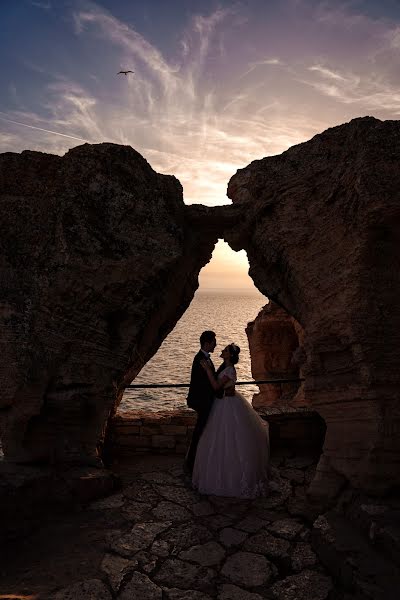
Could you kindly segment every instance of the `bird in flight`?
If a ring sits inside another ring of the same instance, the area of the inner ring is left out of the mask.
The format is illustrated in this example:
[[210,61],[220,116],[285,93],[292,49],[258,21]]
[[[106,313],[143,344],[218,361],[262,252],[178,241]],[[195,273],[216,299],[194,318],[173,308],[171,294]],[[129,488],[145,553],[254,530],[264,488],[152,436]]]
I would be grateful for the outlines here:
[[129,73],[134,73],[134,71],[130,70],[122,70],[117,73],[118,74],[124,74],[126,77],[128,74]]

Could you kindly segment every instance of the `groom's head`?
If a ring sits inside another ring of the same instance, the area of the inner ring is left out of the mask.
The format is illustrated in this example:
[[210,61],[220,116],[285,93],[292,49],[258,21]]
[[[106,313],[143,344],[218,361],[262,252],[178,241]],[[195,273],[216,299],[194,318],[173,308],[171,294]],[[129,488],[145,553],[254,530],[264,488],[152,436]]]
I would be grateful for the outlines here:
[[202,333],[200,337],[200,343],[201,349],[205,351],[206,352],[213,352],[216,346],[216,336],[215,332],[208,330]]

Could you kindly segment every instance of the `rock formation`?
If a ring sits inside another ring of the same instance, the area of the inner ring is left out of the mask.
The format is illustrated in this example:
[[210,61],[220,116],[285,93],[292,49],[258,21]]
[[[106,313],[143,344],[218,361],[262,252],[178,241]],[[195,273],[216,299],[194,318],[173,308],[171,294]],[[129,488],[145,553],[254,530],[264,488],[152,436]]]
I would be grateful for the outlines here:
[[[183,206],[181,184],[173,177],[159,174],[132,148],[110,144],[79,146],[61,157],[26,151],[21,154],[6,153],[0,156],[0,200],[2,215],[0,278],[2,294],[0,301],[1,353],[0,435],[8,461],[96,462],[107,422],[114,412],[126,384],[133,380],[189,305],[198,284],[198,272],[208,261],[217,238],[224,237],[235,250],[246,249],[250,263],[250,274],[258,288],[298,324],[304,334],[301,353],[307,360],[302,366],[304,401],[316,409],[328,425],[324,448],[311,492],[334,496],[346,482],[371,493],[384,493],[400,483],[399,384],[400,311],[397,302],[400,279],[399,256],[400,122],[362,118],[327,131],[281,155],[255,161],[232,177],[227,192],[235,205],[221,207]],[[288,338],[282,357],[286,360],[296,340]],[[277,312],[268,316],[270,330]]]
[[[278,379],[297,379],[302,376],[301,369],[301,359],[303,330],[293,317],[287,314],[285,310],[271,301],[260,311],[255,320],[249,323],[246,329],[250,349],[252,375],[255,380]],[[260,384],[260,393],[254,395],[252,403],[255,408],[266,406],[276,403],[293,402],[296,396],[297,403],[304,404],[303,394],[301,392],[299,383],[283,383],[281,384]]]
[[307,360],[303,368],[306,379],[304,387],[305,398],[324,418],[327,428],[323,453],[311,490],[314,494],[333,495],[348,481],[352,486],[374,493],[384,493],[400,483],[400,410],[399,397],[400,371],[398,367],[400,340],[400,311],[398,301],[400,286],[400,255],[398,249],[400,230],[400,168],[400,121],[378,121],[368,116],[328,130],[306,143],[293,147],[281,155],[254,161],[231,178],[227,195],[242,209],[243,221],[226,238],[235,250],[246,249],[250,264],[250,274],[259,289],[299,322],[304,331],[304,348]]
[[[133,148],[106,143],[76,147],[62,157],[27,151],[20,154],[6,153],[0,156],[0,199],[2,218],[0,275],[2,296],[0,300],[1,352],[0,434],[6,459],[17,462],[63,462],[96,463],[108,418],[115,410],[125,385],[130,382],[154,353],[188,306],[198,285],[198,272],[209,260],[217,238],[212,219],[208,219],[209,208],[184,206],[181,185],[174,177],[157,174]],[[199,230],[198,219],[208,223]]]

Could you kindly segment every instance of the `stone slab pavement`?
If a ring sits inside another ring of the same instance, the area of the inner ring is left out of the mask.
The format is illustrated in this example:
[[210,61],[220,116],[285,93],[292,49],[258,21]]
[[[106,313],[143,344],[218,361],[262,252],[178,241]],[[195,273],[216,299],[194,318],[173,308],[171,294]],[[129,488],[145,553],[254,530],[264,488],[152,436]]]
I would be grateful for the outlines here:
[[182,457],[145,455],[133,458],[112,466],[122,479],[122,488],[112,495],[82,507],[73,514],[52,515],[21,541],[10,542],[0,562],[0,597],[66,600],[104,600],[114,598],[120,600],[262,600],[336,600],[344,597],[313,551],[311,544],[311,528],[315,515],[305,499],[305,488],[315,470],[315,461],[309,457],[274,457],[269,497],[246,500],[200,495],[191,488],[190,481],[182,470]]

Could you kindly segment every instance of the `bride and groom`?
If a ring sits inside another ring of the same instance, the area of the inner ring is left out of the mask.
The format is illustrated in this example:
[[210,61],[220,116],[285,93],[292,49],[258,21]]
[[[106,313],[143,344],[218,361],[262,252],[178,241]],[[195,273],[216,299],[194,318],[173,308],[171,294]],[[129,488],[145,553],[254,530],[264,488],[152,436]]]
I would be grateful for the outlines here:
[[186,468],[192,475],[193,486],[202,494],[247,498],[253,498],[267,493],[269,453],[268,424],[262,420],[245,398],[234,389],[237,377],[235,366],[239,359],[240,348],[234,344],[230,344],[221,351],[222,364],[216,371],[210,357],[216,346],[216,334],[212,331],[204,331],[200,337],[200,349],[193,361],[187,405],[198,413],[197,420],[186,459]]

